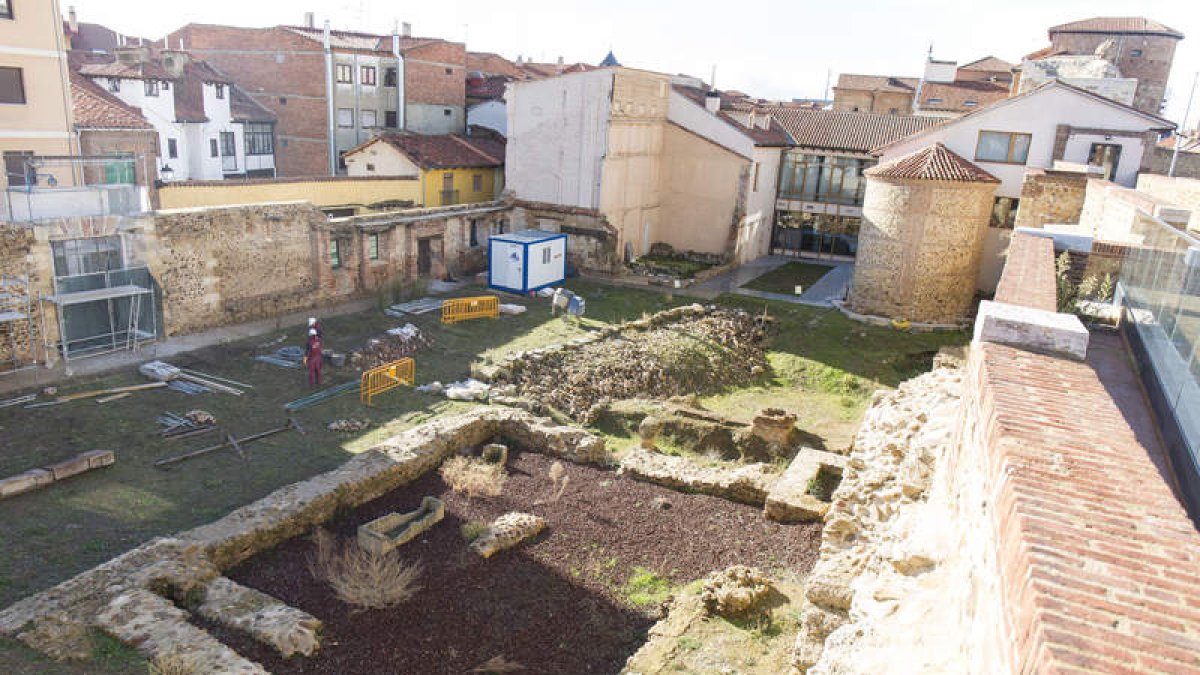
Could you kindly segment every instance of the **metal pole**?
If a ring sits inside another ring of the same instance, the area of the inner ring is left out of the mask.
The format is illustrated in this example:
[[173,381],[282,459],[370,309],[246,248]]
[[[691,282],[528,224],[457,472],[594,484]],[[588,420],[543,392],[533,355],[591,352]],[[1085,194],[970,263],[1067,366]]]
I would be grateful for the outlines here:
[[1175,170],[1181,142],[1186,139],[1187,126],[1187,121],[1195,92],[1198,77],[1200,79],[1200,71],[1194,74],[1193,81],[1184,115],[1181,121],[1182,132],[1177,128],[1171,162],[1167,175],[1173,178]]
[[327,124],[329,161],[328,165],[330,176],[336,176],[338,167],[336,145],[336,104],[334,98],[335,89],[334,84],[334,61],[331,47],[330,22],[327,18],[324,22],[324,50],[326,73],[327,116],[329,120]]

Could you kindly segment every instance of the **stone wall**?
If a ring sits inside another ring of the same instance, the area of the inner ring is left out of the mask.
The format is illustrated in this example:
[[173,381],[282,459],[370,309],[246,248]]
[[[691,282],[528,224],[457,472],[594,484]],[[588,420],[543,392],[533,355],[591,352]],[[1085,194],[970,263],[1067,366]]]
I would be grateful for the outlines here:
[[1024,176],[1017,215],[1014,227],[1026,227],[1041,228],[1048,224],[1067,224],[1080,222],[1088,176],[1078,173],[1059,172],[1043,169],[1028,169]]
[[621,258],[617,243],[618,237],[616,230],[610,225],[606,217],[597,210],[518,200],[514,203],[512,215],[513,230],[539,229],[568,234],[567,252],[569,266],[585,271],[609,273],[617,271],[621,265]]
[[[1180,152],[1176,160],[1174,176],[1193,179],[1200,179],[1200,153],[1194,150],[1189,152]],[[1149,173],[1163,176],[1167,175],[1170,169],[1173,150],[1155,145],[1149,153],[1148,164]]]
[[868,177],[859,238],[859,248],[848,305],[853,312],[925,323],[950,323],[961,320],[969,310],[976,291],[984,238],[991,210],[995,184],[892,180]]
[[[0,223],[0,275],[25,278],[31,281],[32,292],[36,294],[41,285],[36,269],[29,263],[35,241],[32,228],[22,224]],[[27,322],[0,323],[0,364],[14,360],[14,343],[17,367],[41,358],[36,331],[41,320],[39,303],[35,303],[32,329]],[[0,288],[0,293],[8,293],[22,297],[0,302],[0,312],[7,306],[23,311],[21,298],[25,297],[25,289],[15,286]]]
[[1168,194],[1173,198],[1185,197],[1190,190],[1178,187],[1190,185],[1184,178],[1180,183],[1166,183],[1149,180],[1146,184],[1152,186],[1152,190],[1132,189],[1099,179],[1089,179],[1079,223],[1086,234],[1090,234],[1097,240],[1119,243],[1139,243],[1131,240],[1139,230],[1137,223],[1140,218],[1157,218],[1179,228],[1187,228],[1193,212],[1154,193]]
[[[1190,153],[1194,159],[1198,170],[1189,177],[1179,171],[1175,178],[1163,175],[1143,174],[1138,177],[1137,191],[1162,200],[1192,213],[1187,223],[1187,229],[1200,233],[1200,154]],[[1189,153],[1180,154],[1181,159]]]

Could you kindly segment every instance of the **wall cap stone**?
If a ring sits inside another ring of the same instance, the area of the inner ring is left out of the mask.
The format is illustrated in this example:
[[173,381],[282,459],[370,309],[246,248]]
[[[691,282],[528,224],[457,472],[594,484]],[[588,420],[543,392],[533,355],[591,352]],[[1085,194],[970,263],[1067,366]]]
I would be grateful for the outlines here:
[[993,342],[1030,350],[1069,357],[1078,360],[1085,360],[1090,334],[1077,316],[985,300],[980,303],[972,342]]

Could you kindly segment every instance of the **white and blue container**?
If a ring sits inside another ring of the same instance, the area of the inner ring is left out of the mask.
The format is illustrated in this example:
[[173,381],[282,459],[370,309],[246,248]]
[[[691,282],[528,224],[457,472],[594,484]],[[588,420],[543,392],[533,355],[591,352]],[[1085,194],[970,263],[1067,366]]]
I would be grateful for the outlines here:
[[517,232],[490,236],[488,242],[489,277],[488,284],[490,288],[523,294],[563,283],[566,277],[566,255],[567,235],[539,230],[525,230]]

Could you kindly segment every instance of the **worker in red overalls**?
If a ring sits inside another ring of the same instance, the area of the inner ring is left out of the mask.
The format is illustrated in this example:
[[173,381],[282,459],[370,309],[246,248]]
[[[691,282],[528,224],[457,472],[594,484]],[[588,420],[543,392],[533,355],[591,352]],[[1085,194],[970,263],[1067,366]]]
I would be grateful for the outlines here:
[[304,362],[307,368],[308,374],[308,382],[310,386],[316,385],[320,385],[321,374],[321,370],[323,359],[323,343],[320,335],[317,329],[313,328],[308,331],[308,338],[305,349]]

